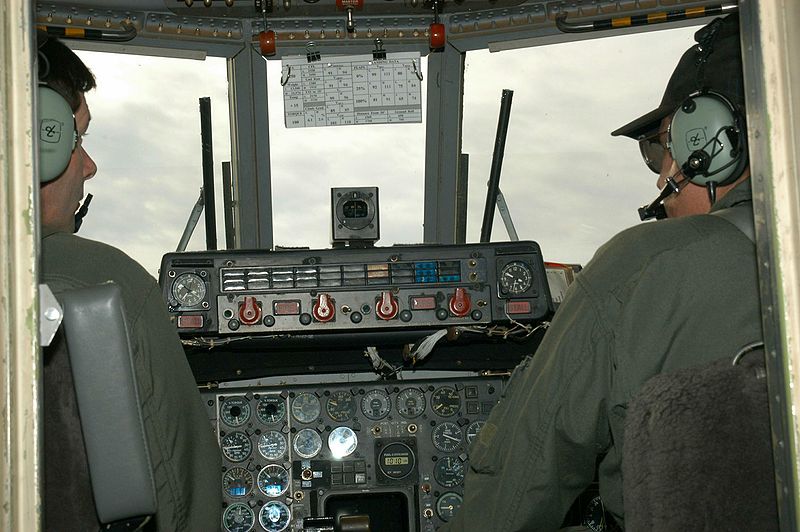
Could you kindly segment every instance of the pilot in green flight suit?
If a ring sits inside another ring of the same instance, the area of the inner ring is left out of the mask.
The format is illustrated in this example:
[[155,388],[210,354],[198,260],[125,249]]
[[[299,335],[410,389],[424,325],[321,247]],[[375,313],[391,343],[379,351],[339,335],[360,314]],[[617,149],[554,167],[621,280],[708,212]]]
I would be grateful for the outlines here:
[[[76,209],[84,193],[84,182],[94,176],[97,167],[83,147],[81,137],[89,126],[90,116],[84,93],[95,86],[94,77],[77,56],[60,42],[40,34],[40,79],[66,99],[74,114],[77,135],[61,167],[46,178],[40,189],[42,235],[42,267],[44,280],[57,296],[64,291],[112,281],[120,287],[131,340],[139,395],[156,491],[156,527],[161,532],[210,532],[220,530],[222,494],[218,477],[222,463],[209,420],[175,329],[170,322],[156,281],[138,264],[118,249],[73,235]],[[44,385],[44,507],[45,529],[60,532],[98,530],[99,526],[93,503],[72,381],[65,350],[58,348],[59,339],[54,347],[45,351]],[[113,399],[98,396],[97,402]]]
[[[659,186],[667,187],[661,197],[669,219],[631,227],[604,244],[571,286],[536,354],[523,361],[514,371],[506,390],[471,449],[463,504],[457,516],[439,531],[543,531],[559,529],[572,502],[592,483],[599,462],[600,493],[606,508],[622,526],[624,520],[621,469],[623,433],[627,404],[649,377],[724,357],[733,357],[741,347],[762,338],[755,245],[737,226],[722,217],[705,214],[732,207],[746,209],[752,219],[750,183],[745,148],[734,157],[713,151],[715,139],[728,145],[727,130],[713,130],[683,161],[674,160],[686,128],[678,122],[693,118],[691,104],[701,109],[729,101],[728,115],[745,116],[737,17],[732,16],[711,23],[696,34],[698,44],[685,53],[671,77],[660,107],[612,133],[640,140],[647,164],[659,174]],[[695,95],[688,107],[683,105],[696,91],[713,91],[721,95]],[[701,169],[691,181],[692,165]],[[743,122],[737,138],[745,138]],[[703,172],[711,174],[709,186]]]

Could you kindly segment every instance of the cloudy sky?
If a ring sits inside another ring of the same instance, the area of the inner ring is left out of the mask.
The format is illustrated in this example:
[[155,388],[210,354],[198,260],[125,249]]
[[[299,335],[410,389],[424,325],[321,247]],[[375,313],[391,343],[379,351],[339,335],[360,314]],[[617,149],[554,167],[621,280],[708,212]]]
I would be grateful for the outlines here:
[[[547,261],[587,263],[598,246],[621,229],[638,223],[636,208],[656,196],[655,175],[644,167],[634,141],[610,137],[608,132],[656,106],[668,78],[681,53],[692,43],[693,29],[680,29],[500,52],[468,52],[466,65],[462,151],[471,155],[467,241],[478,241],[502,90],[514,90],[501,185],[520,238],[539,241]],[[221,182],[221,162],[230,159],[225,59],[169,59],[82,51],[78,53],[95,73],[99,87],[87,97],[93,119],[84,144],[99,166],[98,174],[86,187],[95,197],[80,235],[119,246],[156,275],[161,255],[175,249],[202,183],[198,98],[211,96],[216,179]],[[422,242],[425,124],[378,125],[293,129],[284,128],[279,62],[269,62],[268,74],[275,244],[290,246],[329,247],[329,189],[340,186],[380,186],[381,245]],[[202,218],[188,249],[202,249],[205,241]],[[493,240],[508,239],[499,214],[494,223]],[[217,200],[219,244],[224,244],[221,198]]]

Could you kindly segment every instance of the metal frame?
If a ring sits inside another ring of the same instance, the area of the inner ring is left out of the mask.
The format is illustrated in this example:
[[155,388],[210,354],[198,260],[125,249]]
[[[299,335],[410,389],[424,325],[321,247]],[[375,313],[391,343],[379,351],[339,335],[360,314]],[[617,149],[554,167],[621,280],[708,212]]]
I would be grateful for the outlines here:
[[39,242],[38,215],[38,186],[34,180],[36,166],[33,131],[33,109],[35,94],[31,59],[34,55],[31,6],[29,0],[6,0],[0,12],[0,123],[0,213],[0,337],[0,409],[2,413],[0,447],[2,454],[0,498],[3,510],[0,514],[0,530],[11,532],[36,531],[41,530],[41,506],[42,470],[40,393],[41,359],[38,347],[39,315],[37,246]]
[[798,410],[800,395],[796,392],[800,376],[800,253],[797,239],[800,228],[800,145],[800,36],[793,30],[800,21],[800,5],[794,0],[777,0],[769,2],[743,0],[740,4],[750,151],[764,331],[767,356],[767,371],[779,511],[781,530],[796,530],[799,521],[797,488],[800,466],[798,447]]
[[266,61],[252,46],[246,46],[237,54],[228,60],[229,102],[231,113],[231,139],[234,199],[234,226],[236,230],[236,248],[261,249],[271,249],[273,245],[272,201],[267,90],[267,70]]
[[456,215],[460,166],[465,53],[448,43],[442,52],[428,55],[428,68],[424,202],[424,243],[450,244],[455,243],[457,238]]

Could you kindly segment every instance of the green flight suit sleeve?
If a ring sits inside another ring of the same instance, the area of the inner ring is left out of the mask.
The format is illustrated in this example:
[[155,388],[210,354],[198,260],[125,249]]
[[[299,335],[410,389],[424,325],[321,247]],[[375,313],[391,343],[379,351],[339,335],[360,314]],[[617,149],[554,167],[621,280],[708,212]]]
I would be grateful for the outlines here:
[[611,440],[606,400],[613,376],[611,353],[613,337],[580,277],[573,285],[536,354],[522,362],[515,370],[499,402],[470,451],[470,464],[465,483],[464,503],[453,521],[442,527],[441,532],[501,530],[505,532],[551,530],[559,529],[565,514],[576,498],[594,478],[596,456],[608,448]]

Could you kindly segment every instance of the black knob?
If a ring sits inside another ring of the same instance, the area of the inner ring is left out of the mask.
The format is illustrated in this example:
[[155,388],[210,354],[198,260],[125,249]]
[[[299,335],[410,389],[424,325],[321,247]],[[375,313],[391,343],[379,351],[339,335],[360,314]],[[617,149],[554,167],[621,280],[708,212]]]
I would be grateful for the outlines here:
[[275,325],[275,320],[274,316],[270,315],[266,315],[263,320],[263,324],[268,327],[271,327]]
[[310,314],[306,313],[302,313],[299,318],[300,323],[303,325],[308,325],[312,322],[312,318]]
[[363,318],[362,314],[358,312],[354,312],[350,315],[350,319],[352,323],[357,324],[361,322]]

